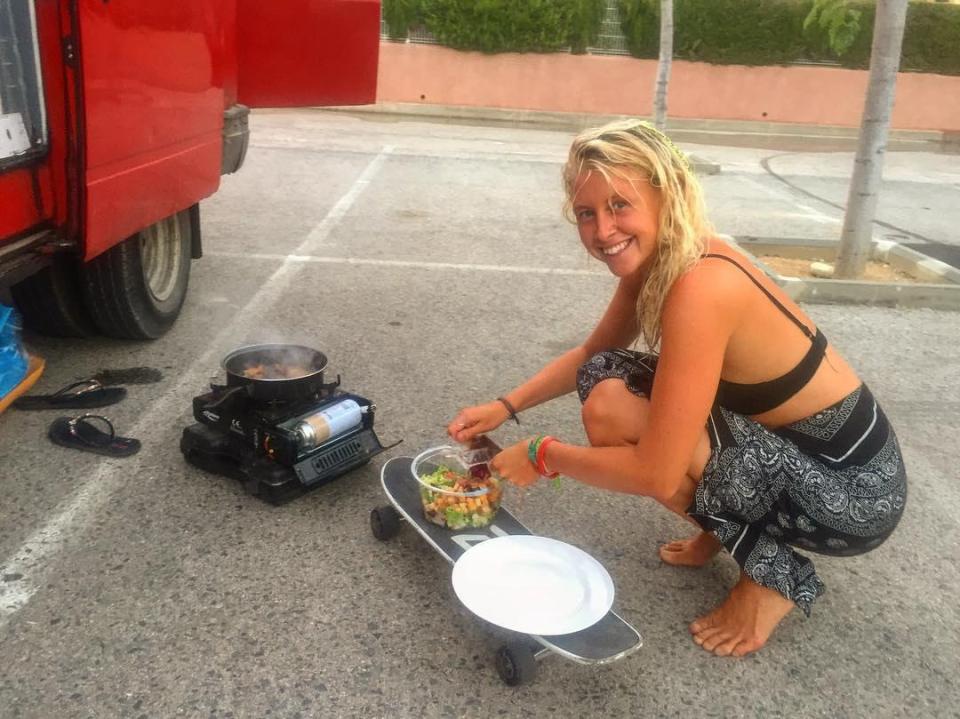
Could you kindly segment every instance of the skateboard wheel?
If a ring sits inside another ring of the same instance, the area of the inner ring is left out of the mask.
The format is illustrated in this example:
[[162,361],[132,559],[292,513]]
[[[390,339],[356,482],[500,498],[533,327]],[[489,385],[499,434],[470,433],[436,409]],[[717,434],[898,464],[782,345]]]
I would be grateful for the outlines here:
[[379,540],[386,541],[396,535],[400,527],[401,517],[394,507],[387,505],[373,508],[370,513],[370,525],[373,536]]
[[534,653],[526,643],[514,641],[501,646],[497,652],[495,661],[498,674],[503,682],[510,686],[518,686],[532,682],[536,674],[537,666]]

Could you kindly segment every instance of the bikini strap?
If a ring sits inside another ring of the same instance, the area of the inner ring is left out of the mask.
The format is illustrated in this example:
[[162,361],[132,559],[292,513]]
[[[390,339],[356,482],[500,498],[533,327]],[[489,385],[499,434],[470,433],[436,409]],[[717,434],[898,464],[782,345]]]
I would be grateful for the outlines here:
[[742,271],[772,302],[785,315],[812,341],[816,341],[816,335],[787,308],[768,290],[744,267],[740,263],[728,256],[720,254],[709,253],[701,256],[701,258],[717,258],[722,259],[732,264]]

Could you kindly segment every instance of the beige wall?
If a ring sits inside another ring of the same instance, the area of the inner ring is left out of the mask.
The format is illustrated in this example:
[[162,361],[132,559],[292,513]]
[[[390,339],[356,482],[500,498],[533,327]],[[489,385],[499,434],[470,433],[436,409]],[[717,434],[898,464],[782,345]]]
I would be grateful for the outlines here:
[[[566,54],[488,54],[460,52],[439,46],[385,42],[381,46],[378,94],[379,101],[650,116],[656,61],[617,56],[578,56]],[[676,118],[741,120],[800,123],[859,127],[867,81],[867,71],[807,66],[773,67],[726,66],[674,61],[671,79],[668,114]],[[893,125],[896,129],[960,131],[960,77],[907,73],[898,76]]]

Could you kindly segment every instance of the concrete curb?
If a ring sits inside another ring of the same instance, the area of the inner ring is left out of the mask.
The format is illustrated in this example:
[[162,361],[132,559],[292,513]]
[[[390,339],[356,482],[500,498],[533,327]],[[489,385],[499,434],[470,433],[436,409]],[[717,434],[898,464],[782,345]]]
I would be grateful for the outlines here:
[[[553,113],[534,111],[489,108],[391,103],[378,103],[377,105],[328,107],[321,109],[352,114],[374,114],[385,117],[417,117],[436,121],[474,123],[515,126],[522,125],[536,128],[577,131],[616,119],[625,119],[629,116],[609,116],[568,113]],[[722,170],[721,165],[693,154],[688,156],[696,173],[702,176],[720,174]],[[677,134],[668,127],[672,137],[677,138]]]
[[[683,142],[787,150],[855,150],[860,128],[749,121],[669,118],[667,129],[673,139]],[[416,117],[438,121],[491,124],[521,125],[549,129],[577,131],[630,116],[528,110],[518,109],[408,103],[378,103],[374,105],[329,107],[322,109],[354,114],[374,114],[390,117]],[[887,149],[896,150],[960,153],[960,134],[940,131],[891,130]]]
[[873,240],[872,259],[887,262],[893,266],[928,281],[913,283],[791,277],[780,274],[757,258],[760,254],[773,254],[802,259],[831,261],[837,256],[838,242],[826,240],[741,237],[737,238],[725,236],[726,240],[737,246],[765,273],[787,292],[790,297],[798,302],[830,304],[862,304],[960,311],[960,270],[898,243],[884,240]]

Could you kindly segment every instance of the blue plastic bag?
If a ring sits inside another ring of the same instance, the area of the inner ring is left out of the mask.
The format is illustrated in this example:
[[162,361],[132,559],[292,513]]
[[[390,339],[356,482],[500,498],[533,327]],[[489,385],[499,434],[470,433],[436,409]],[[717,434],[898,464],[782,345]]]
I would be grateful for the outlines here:
[[0,399],[10,392],[25,378],[28,368],[28,358],[22,347],[20,338],[21,326],[20,316],[14,308],[0,304]]

